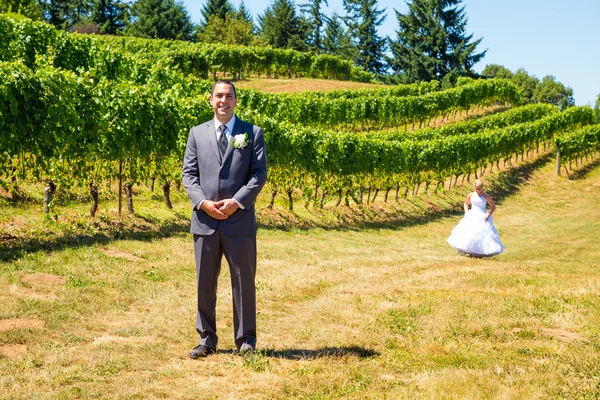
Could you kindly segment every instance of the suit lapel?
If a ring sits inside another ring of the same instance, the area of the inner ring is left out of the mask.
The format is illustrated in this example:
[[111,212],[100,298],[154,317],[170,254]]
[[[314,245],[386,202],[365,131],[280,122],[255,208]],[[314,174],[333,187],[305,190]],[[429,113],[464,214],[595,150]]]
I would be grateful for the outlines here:
[[222,163],[221,157],[216,138],[216,133],[214,125],[214,120],[210,120],[206,125],[207,135],[210,146],[215,156],[219,162],[220,163]]
[[234,149],[232,145],[233,138],[238,134],[241,133],[241,121],[236,115],[236,120],[229,140],[229,144],[225,153],[221,164],[223,165],[226,162],[233,152]]

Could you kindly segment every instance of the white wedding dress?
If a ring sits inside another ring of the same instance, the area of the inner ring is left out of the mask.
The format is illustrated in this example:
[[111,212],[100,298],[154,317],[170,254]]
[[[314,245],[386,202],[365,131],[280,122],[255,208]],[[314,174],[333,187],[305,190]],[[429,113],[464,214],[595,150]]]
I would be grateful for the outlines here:
[[471,197],[471,209],[466,212],[465,215],[453,230],[451,235],[445,240],[460,253],[477,257],[487,257],[499,254],[503,252],[505,248],[500,241],[499,235],[493,224],[491,215],[486,222],[485,217],[487,213],[486,208],[487,202],[485,198],[473,194]]

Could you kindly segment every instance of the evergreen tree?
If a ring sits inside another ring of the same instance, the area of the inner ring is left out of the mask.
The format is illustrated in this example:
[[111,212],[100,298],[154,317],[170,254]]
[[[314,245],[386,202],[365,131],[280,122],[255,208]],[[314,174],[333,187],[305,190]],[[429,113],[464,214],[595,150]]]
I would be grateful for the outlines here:
[[385,69],[383,61],[384,55],[386,48],[386,40],[377,35],[377,28],[382,25],[386,17],[385,10],[377,10],[377,0],[343,0],[343,4],[347,14],[345,22],[349,28],[351,36],[358,50],[358,55],[355,61],[357,65],[372,73],[383,73]]
[[296,15],[296,11],[295,6],[292,0],[274,0],[272,4],[267,8],[262,16],[259,16],[260,34],[262,39],[268,44],[276,48],[289,48],[303,51],[306,50],[306,21]]
[[40,6],[42,10],[42,15],[44,20],[53,25],[59,29],[70,30],[79,22],[88,20],[92,10],[93,6],[92,0],[40,0]]
[[132,7],[131,12],[134,22],[127,26],[126,31],[128,35],[146,38],[156,38],[186,40],[191,40],[193,32],[193,27],[186,9],[181,3],[173,0],[138,0]]
[[253,26],[254,26],[253,18],[251,14],[248,9],[247,9],[243,0],[242,0],[237,10],[233,13],[235,18],[241,20],[245,21]]
[[309,38],[308,43],[310,48],[317,53],[323,52],[323,43],[322,32],[324,24],[329,20],[321,11],[321,6],[323,2],[326,6],[328,4],[327,0],[312,0],[309,2],[301,5],[301,10],[309,15],[307,19],[309,30]]
[[464,7],[458,7],[463,0],[413,0],[408,4],[409,10],[406,15],[396,11],[399,27],[396,41],[392,41],[391,46],[393,57],[388,59],[389,63],[393,70],[407,82],[438,80],[443,82],[447,76],[453,80],[460,76],[469,76],[474,75],[472,67],[483,58],[487,50],[480,53],[475,52],[482,39],[472,41],[473,35],[466,35],[466,28],[467,20]]
[[41,18],[42,14],[37,0],[0,0],[0,12],[5,13],[16,13],[22,15],[31,19],[37,20]]
[[323,50],[325,53],[335,55],[353,61],[357,58],[358,52],[352,41],[348,32],[344,27],[341,19],[338,14],[334,12],[328,22],[325,31],[325,35],[323,41]]
[[127,25],[128,11],[128,5],[119,0],[95,0],[94,7],[91,16],[91,22],[97,25],[99,32],[103,34],[111,34],[113,35],[123,31]]
[[594,109],[596,114],[596,122],[600,124],[600,95],[599,93],[598,97],[597,101],[596,101]]
[[201,31],[205,30],[212,16],[220,17],[221,21],[225,21],[227,15],[232,13],[234,10],[231,4],[228,0],[208,0],[206,4],[201,11],[202,16],[203,20],[199,27]]

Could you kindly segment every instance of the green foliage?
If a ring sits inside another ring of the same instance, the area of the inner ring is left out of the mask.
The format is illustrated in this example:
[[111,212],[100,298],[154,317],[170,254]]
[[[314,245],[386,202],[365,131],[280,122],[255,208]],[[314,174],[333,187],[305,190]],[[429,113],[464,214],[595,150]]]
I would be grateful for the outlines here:
[[441,127],[420,129],[409,133],[402,131],[394,131],[367,133],[365,135],[372,138],[378,138],[386,140],[402,141],[406,140],[419,141],[441,139],[452,136],[470,135],[478,133],[486,130],[499,129],[526,122],[531,122],[558,112],[558,108],[547,104],[533,104],[528,106],[517,107],[507,111],[494,114],[485,117],[477,118],[445,125]]
[[244,1],[242,0],[239,5],[238,9],[237,10],[233,12],[233,17],[237,19],[245,21],[253,26],[253,34],[255,30],[255,28],[252,16],[250,12],[245,5]]
[[520,89],[521,97],[521,104],[540,103],[546,103],[558,106],[561,110],[574,105],[573,92],[572,88],[567,87],[552,76],[547,76],[541,81],[523,69],[519,69],[513,74],[510,70],[503,66],[495,64],[487,65],[482,72],[482,76],[490,78],[502,77],[511,80]]
[[560,155],[561,161],[569,161],[599,152],[600,150],[600,124],[588,126],[576,131],[568,132],[556,137],[555,140],[556,147],[560,150]]
[[167,39],[188,40],[192,40],[193,27],[188,12],[182,4],[173,0],[138,0],[133,5],[131,9],[131,14],[133,18],[133,22],[127,26],[126,31],[128,35],[145,38],[156,38]]
[[311,182],[318,182],[320,187],[327,191],[348,190],[365,185],[381,188],[389,188],[408,182],[415,184],[432,176],[440,178],[452,175],[471,172],[484,165],[511,157],[539,144],[552,140],[555,135],[592,123],[593,113],[589,107],[573,107],[561,113],[553,113],[534,121],[515,124],[504,128],[479,131],[468,135],[457,134],[437,139],[396,141],[374,136],[366,137],[356,134],[331,130],[324,131],[312,128],[298,128],[296,124],[278,123],[271,120],[259,121],[265,129],[267,143],[269,147],[270,181],[271,186],[281,191]]
[[437,80],[442,81],[446,79],[453,83],[459,75],[473,75],[472,67],[484,57],[487,50],[476,54],[476,49],[483,39],[472,40],[473,35],[466,34],[466,26],[467,20],[464,7],[459,7],[463,0],[413,0],[408,3],[409,10],[406,15],[396,11],[399,27],[396,40],[392,42],[391,49],[393,56],[389,61],[391,68],[406,82]]
[[268,47],[252,47],[215,44],[208,45],[179,41],[156,40],[127,37],[73,35],[58,31],[47,24],[25,20],[18,24],[11,18],[0,16],[0,60],[12,60],[23,59],[27,66],[33,66],[36,57],[51,58],[55,66],[59,66],[74,71],[78,68],[94,68],[96,75],[114,79],[118,77],[138,82],[145,82],[150,75],[159,73],[169,77],[170,82],[180,81],[188,74],[208,78],[209,74],[225,73],[241,78],[242,73],[265,75],[275,74],[292,76],[373,82],[373,75],[355,66],[349,61],[330,55],[314,55],[287,49],[275,49]]
[[218,17],[221,21],[225,21],[227,16],[232,14],[234,10],[231,4],[228,0],[208,0],[202,9],[201,12],[203,18],[203,22],[199,25],[199,31],[203,32],[207,29],[210,22],[214,17]]
[[49,23],[62,30],[69,30],[82,21],[85,21],[88,17],[92,9],[92,0],[40,0],[39,4],[42,10],[44,19]]
[[568,107],[574,106],[573,90],[569,87],[565,87],[565,85],[557,81],[554,76],[547,75],[549,76],[544,77],[534,90],[533,97],[537,102],[553,104],[557,106],[562,110],[566,109]]
[[224,20],[215,15],[210,18],[204,30],[197,32],[197,41],[207,43],[220,43],[228,45],[232,45],[255,46],[259,44],[259,39],[254,33],[254,26],[244,19],[231,16],[234,14],[227,14]]
[[[373,90],[371,95],[349,97],[321,94],[306,93],[291,95],[271,95],[264,93],[255,93],[247,96],[239,94],[240,104],[262,115],[277,115],[278,119],[285,120],[298,124],[316,124],[322,126],[352,126],[358,124],[374,127],[399,126],[409,123],[423,121],[458,110],[467,110],[476,105],[490,105],[498,101],[516,104],[519,100],[517,88],[506,80],[480,80],[467,85],[443,91],[428,92],[420,97],[413,94],[425,87],[429,89],[440,87],[438,83],[428,84],[418,84],[391,89]],[[412,94],[407,94],[414,90]]]
[[98,26],[99,33],[104,34],[109,34],[114,35],[123,32],[128,22],[128,14],[129,8],[127,4],[119,0],[94,0],[94,7],[89,20]]
[[34,0],[0,0],[0,13],[12,13],[21,15],[31,19],[37,20],[41,18],[41,10],[38,1]]
[[334,12],[327,24],[323,41],[323,51],[328,54],[339,56],[345,59],[355,60],[358,56],[358,52],[352,41],[349,32],[343,27],[341,18]]
[[327,6],[328,4],[327,0],[311,0],[306,3],[300,5],[301,10],[309,15],[307,21],[307,25],[309,28],[308,44],[311,51],[318,53],[322,52],[324,49],[322,33],[323,27],[329,19],[321,11],[321,7],[323,3]]
[[259,17],[260,32],[262,40],[275,48],[286,48],[298,50],[306,50],[308,27],[305,20],[297,15],[294,3],[290,0],[273,0],[273,2],[265,11],[263,15]]
[[383,60],[387,45],[386,39],[380,37],[377,33],[377,28],[381,26],[386,19],[385,9],[381,10],[377,10],[377,0],[344,0],[343,4],[347,14],[345,18],[345,22],[349,29],[350,35],[356,46],[358,54],[355,63],[366,70],[375,74],[384,72],[385,68]]
[[483,77],[490,78],[494,78],[511,79],[513,76],[512,72],[507,68],[501,65],[497,64],[488,64],[483,70],[481,74]]
[[[262,49],[217,45],[205,47],[187,43],[101,36],[93,37],[58,31],[46,24],[26,20],[19,22],[0,16],[0,97],[9,100],[0,103],[0,149],[0,183],[6,187],[13,182],[51,179],[61,186],[84,185],[117,177],[120,164],[126,178],[135,183],[155,176],[163,183],[177,179],[189,128],[212,117],[212,111],[206,100],[211,83],[188,74],[200,65],[210,72],[228,66],[281,72],[290,70],[290,65],[310,65],[316,71],[334,71],[340,60],[328,55],[313,56],[288,50]],[[549,105],[532,105],[489,117],[452,125],[439,129],[414,132],[354,133],[355,127],[396,127],[499,102],[515,104],[519,103],[519,90],[514,84],[502,79],[476,80],[465,79],[458,87],[440,91],[438,81],[377,89],[277,95],[247,90],[238,90],[240,116],[263,127],[269,151],[270,185],[277,190],[289,190],[315,184],[331,192],[363,185],[384,188],[471,171],[484,164],[501,159],[593,122],[594,114],[589,107],[573,107],[561,113]],[[254,59],[245,51],[272,56],[262,67],[238,63]]]
[[534,93],[536,89],[540,82],[536,77],[530,75],[523,69],[518,69],[514,74],[511,79],[513,83],[519,87],[521,92],[521,104],[528,104],[536,102],[536,100],[534,97]]

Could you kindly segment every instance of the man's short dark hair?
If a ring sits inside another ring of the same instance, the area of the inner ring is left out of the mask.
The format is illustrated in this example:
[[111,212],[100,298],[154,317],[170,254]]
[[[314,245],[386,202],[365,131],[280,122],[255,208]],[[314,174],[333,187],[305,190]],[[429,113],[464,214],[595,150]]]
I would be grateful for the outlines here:
[[217,80],[213,85],[211,91],[211,97],[214,92],[216,85],[221,84],[226,84],[231,86],[233,90],[234,94],[234,97],[238,98],[237,97],[236,89],[234,84],[231,80],[224,79],[220,80]]

